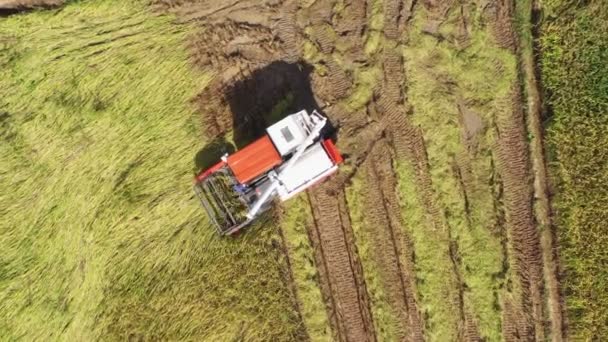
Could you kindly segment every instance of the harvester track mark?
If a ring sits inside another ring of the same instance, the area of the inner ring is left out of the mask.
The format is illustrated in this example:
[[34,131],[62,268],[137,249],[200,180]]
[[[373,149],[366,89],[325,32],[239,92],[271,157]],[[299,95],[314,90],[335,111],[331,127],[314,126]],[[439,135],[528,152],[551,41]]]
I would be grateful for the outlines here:
[[525,40],[519,39],[522,46],[520,50],[520,69],[527,85],[526,89],[527,95],[527,115],[528,133],[532,135],[530,143],[530,151],[534,181],[535,216],[540,229],[540,243],[543,257],[545,285],[546,285],[548,317],[551,323],[549,338],[555,342],[560,342],[565,338],[564,305],[559,279],[560,270],[558,250],[556,247],[557,241],[552,219],[551,206],[549,199],[549,184],[543,144],[543,137],[544,133],[542,128],[543,106],[542,91],[539,80],[540,76],[536,67],[540,48],[537,41],[539,34],[540,25],[538,15],[534,12],[539,12],[541,6],[538,0],[518,3],[515,6],[528,6],[522,10],[530,13],[530,32],[533,37],[530,43],[529,49],[522,48]]
[[312,26],[322,24],[331,24],[332,17],[333,13],[332,10],[335,4],[335,0],[326,0],[322,1],[316,1],[312,4],[305,10],[306,16]]
[[[281,269],[281,274],[284,282],[289,289],[290,299],[294,308],[296,308],[296,313],[301,323],[304,322],[297,293],[298,291],[293,276],[293,272],[291,264],[289,249],[285,236],[282,229],[278,229],[280,239],[279,246],[281,253],[285,260]],[[310,341],[310,336],[305,325],[301,324],[297,329],[298,339]],[[281,210],[274,210],[278,220],[280,220]]]
[[520,331],[520,324],[518,324],[518,320],[516,310],[513,304],[510,299],[504,299],[502,306],[502,323],[503,321],[502,330],[502,336],[505,342],[512,342],[521,341],[522,339],[526,340],[527,335],[524,331]]
[[328,81],[332,91],[333,101],[338,100],[346,97],[353,84],[353,81],[349,74],[338,65],[336,61],[334,61],[332,57],[329,57],[326,62],[326,65],[328,69]]
[[467,312],[465,314],[465,321],[463,337],[463,341],[468,342],[479,342],[483,341],[479,334],[478,327],[471,313]]
[[399,0],[384,0],[384,26],[383,31],[385,36],[389,39],[395,41],[399,40],[400,36],[400,29],[399,25],[401,20],[402,6],[404,5],[403,1]]
[[488,18],[488,22],[492,23],[491,27],[496,41],[499,46],[512,52],[516,52],[517,48],[516,40],[517,42],[516,34],[514,30],[512,20],[514,20],[514,13],[515,9],[513,0],[491,0],[485,8],[485,16]]
[[456,303],[459,310],[460,319],[462,323],[462,328],[459,332],[459,340],[466,341],[480,341],[481,338],[477,329],[477,326],[467,304],[465,304],[465,288],[466,284],[463,276],[460,270],[460,264],[458,247],[458,243],[451,235],[450,231],[448,229],[448,239],[450,243],[449,247],[450,259],[455,277],[455,284],[458,290],[457,303]]
[[233,122],[229,107],[229,106],[224,99],[223,92],[223,88],[220,82],[216,80],[209,85],[208,88],[194,98],[193,100],[199,107],[199,111],[206,114],[200,117],[206,133],[209,137],[216,137],[225,133],[232,128]]
[[[530,158],[526,135],[526,127],[523,106],[521,72],[513,82],[510,99],[504,99],[512,105],[510,112],[496,118],[498,137],[496,149],[498,158],[497,164],[502,176],[504,191],[504,202],[506,213],[506,225],[513,259],[512,263],[521,291],[514,306],[524,311],[521,317],[526,317],[527,321],[520,321],[520,330],[525,334],[523,338],[531,340],[544,340],[548,326],[545,321],[544,294],[544,267],[540,237],[536,224],[533,206],[534,198],[533,175],[530,170],[533,165]],[[515,17],[515,0],[492,0],[486,8],[485,15],[491,19],[495,40],[503,48],[519,56],[518,40],[513,22]]]
[[522,316],[528,317],[525,328],[526,338],[531,339],[544,340],[543,289],[543,269],[539,235],[534,222],[534,216],[532,207],[533,195],[529,166],[530,162],[525,136],[523,110],[521,106],[521,96],[518,86],[514,86],[512,102],[512,112],[502,117],[497,117],[498,132],[497,153],[498,159],[497,164],[502,176],[504,191],[504,202],[506,213],[506,225],[513,258],[512,263],[522,291],[519,305],[524,312]]
[[332,311],[337,318],[331,320],[337,323],[337,335],[341,341],[375,341],[374,329],[362,270],[354,243],[343,190],[332,182],[324,184],[308,192],[312,206],[319,246],[314,246],[324,258],[324,264],[327,270],[325,282],[330,284]]
[[391,159],[386,157],[392,154],[386,140],[381,140],[375,146],[368,159],[366,164],[369,186],[365,198],[369,211],[367,216],[370,224],[376,230],[373,234],[376,256],[382,274],[384,279],[385,289],[392,307],[400,324],[399,329],[399,339],[405,341],[423,341],[423,326],[416,299],[411,243],[404,235],[400,215],[401,211],[395,191],[397,185]]
[[[337,307],[335,299],[332,295],[332,291],[330,285],[328,265],[322,248],[320,248],[321,244],[321,239],[318,227],[313,223],[307,227],[307,230],[310,241],[313,248],[315,263],[319,277],[319,284],[330,324],[334,340],[339,341],[345,341],[344,330],[340,328],[340,323],[336,311]],[[309,192],[307,192],[308,202],[312,200]]]
[[402,32],[402,38],[404,38],[404,43],[406,43],[408,38],[407,36],[408,28],[409,30],[408,24],[413,14],[414,6],[417,0],[403,0],[401,5],[398,24],[399,26],[399,31]]
[[318,24],[311,27],[311,37],[319,48],[322,53],[326,54],[330,54],[333,52],[335,45],[335,39],[333,38],[331,33],[332,29],[329,25]]
[[337,21],[336,30],[341,34],[345,34],[355,39],[359,38],[363,32],[366,19],[368,6],[366,0],[344,0],[344,6],[343,13],[337,17]]
[[280,18],[273,30],[275,34],[282,42],[284,54],[283,58],[286,62],[293,63],[297,62],[300,58],[300,36],[296,21],[297,1],[295,0],[286,0],[280,11]]

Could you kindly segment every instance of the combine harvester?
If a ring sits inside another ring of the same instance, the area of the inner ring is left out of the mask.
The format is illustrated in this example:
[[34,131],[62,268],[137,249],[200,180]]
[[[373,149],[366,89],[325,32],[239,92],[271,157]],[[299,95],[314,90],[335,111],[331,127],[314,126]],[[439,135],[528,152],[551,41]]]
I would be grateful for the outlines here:
[[285,201],[315,184],[337,171],[338,166],[343,160],[339,152],[331,140],[321,137],[321,133],[328,120],[315,111],[309,114],[305,109],[287,117],[267,128],[266,135],[231,155],[224,155],[219,163],[196,175],[194,189],[219,234],[224,235],[233,234],[249,224],[264,211],[270,208],[275,198]]

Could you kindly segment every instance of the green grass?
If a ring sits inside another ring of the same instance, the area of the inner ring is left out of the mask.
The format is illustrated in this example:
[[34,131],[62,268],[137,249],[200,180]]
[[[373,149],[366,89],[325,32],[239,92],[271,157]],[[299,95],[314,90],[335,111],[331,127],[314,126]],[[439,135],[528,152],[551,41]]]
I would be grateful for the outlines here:
[[558,190],[553,202],[555,210],[562,265],[565,269],[564,288],[571,340],[602,340],[608,336],[608,271],[608,235],[606,229],[608,217],[608,134],[608,71],[605,64],[608,59],[608,9],[603,1],[590,1],[575,5],[571,1],[554,0],[545,2],[545,20],[542,25],[541,45],[542,49],[542,74],[553,116],[547,128],[552,176]]
[[302,323],[296,318],[280,271],[283,266],[271,241],[278,238],[272,224],[264,220],[236,240],[217,237],[192,193],[191,184],[195,153],[203,146],[197,114],[190,105],[190,99],[206,85],[210,75],[190,68],[184,43],[192,27],[173,24],[171,18],[151,14],[137,1],[73,2],[61,11],[37,12],[0,20],[0,115],[2,124],[0,151],[0,214],[0,336],[7,339],[46,340],[146,339],[241,340],[295,340]]
[[[423,223],[422,213],[414,214],[414,209],[421,204],[411,199],[404,199],[405,217],[414,239],[417,277],[421,279],[418,288],[431,325],[429,333],[432,340],[444,340],[453,338],[455,314],[454,307],[439,304],[443,293],[447,293],[450,282],[445,278],[451,271],[437,272],[437,265],[449,265],[449,258],[447,252],[449,240],[456,242],[460,264],[459,270],[466,285],[464,293],[464,308],[476,320],[481,336],[494,342],[501,339],[501,313],[498,302],[504,285],[503,262],[501,239],[496,228],[497,218],[491,181],[493,170],[491,149],[495,141],[493,128],[495,117],[510,113],[509,103],[499,100],[509,96],[510,87],[516,76],[515,57],[496,47],[489,33],[474,21],[471,26],[470,43],[464,50],[447,40],[439,42],[434,38],[420,33],[425,12],[419,8],[413,20],[409,46],[405,50],[408,79],[408,97],[413,108],[412,122],[422,129],[427,150],[434,193],[438,204],[444,214],[442,218],[449,232],[424,233],[431,229]],[[484,124],[471,148],[467,150],[459,117],[458,103],[464,104],[478,116]],[[416,193],[411,184],[412,171],[407,172],[407,166],[401,165],[402,194]],[[454,16],[453,12],[440,31],[445,36],[455,35]],[[466,197],[457,168],[470,169],[470,174],[465,181]]]

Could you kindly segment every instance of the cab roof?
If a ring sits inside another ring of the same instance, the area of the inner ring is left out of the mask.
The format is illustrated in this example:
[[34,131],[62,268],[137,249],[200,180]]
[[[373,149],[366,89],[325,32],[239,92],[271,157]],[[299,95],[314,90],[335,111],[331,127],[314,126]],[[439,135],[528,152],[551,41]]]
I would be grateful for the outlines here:
[[240,184],[245,184],[251,181],[278,165],[282,163],[282,159],[279,154],[268,135],[264,136],[231,155],[227,157],[227,164]]

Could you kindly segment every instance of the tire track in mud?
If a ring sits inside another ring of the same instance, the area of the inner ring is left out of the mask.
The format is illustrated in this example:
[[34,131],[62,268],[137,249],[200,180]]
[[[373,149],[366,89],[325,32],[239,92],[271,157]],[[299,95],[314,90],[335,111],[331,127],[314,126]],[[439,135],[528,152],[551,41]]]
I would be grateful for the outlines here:
[[339,340],[344,341],[375,341],[374,330],[366,287],[363,278],[363,272],[357,253],[343,190],[337,187],[330,181],[309,192],[309,198],[311,203],[315,222],[314,233],[318,238],[313,240],[315,251],[320,254],[326,272],[321,272],[322,282],[326,284],[331,292],[331,320],[337,324],[336,329]]
[[530,185],[531,177],[529,170],[529,161],[523,123],[523,110],[521,106],[521,95],[517,87],[513,92],[513,110],[507,118],[497,118],[498,139],[497,146],[497,166],[501,173],[503,182],[503,195],[506,214],[506,222],[512,258],[512,268],[517,275],[521,292],[517,303],[513,306],[522,312],[516,315],[526,319],[518,321],[518,334],[528,340],[544,340],[543,297],[543,282],[541,253],[538,232],[534,223],[534,217],[532,207],[532,189]]
[[[367,209],[366,218],[372,232],[372,236],[377,261],[383,280],[391,308],[395,311],[396,317],[400,323],[398,334],[399,340],[408,341],[424,341],[423,326],[416,299],[414,274],[412,257],[413,253],[411,243],[404,234],[400,214],[400,209],[396,192],[397,185],[395,173],[392,167],[392,154],[386,140],[384,139],[379,141],[369,155],[366,163],[363,167],[367,172],[367,186],[364,201]],[[403,263],[401,259],[405,259]]]
[[527,82],[528,106],[527,110],[528,132],[532,134],[532,139],[530,143],[530,151],[534,176],[534,195],[536,203],[536,218],[541,229],[540,235],[544,267],[544,275],[546,283],[547,299],[547,306],[551,323],[550,338],[557,342],[562,341],[566,335],[564,325],[564,305],[558,276],[560,272],[558,251],[555,247],[557,240],[552,220],[551,205],[549,199],[549,184],[543,144],[544,133],[541,122],[544,112],[539,70],[535,69],[539,62],[540,49],[538,45],[539,29],[540,4],[538,0],[533,0],[525,10],[529,12],[531,25],[530,32],[532,39],[529,52],[522,47],[520,64]]
[[[296,334],[298,340],[303,340],[310,341],[311,339],[306,326],[305,326],[300,307],[300,302],[298,301],[297,288],[293,274],[292,263],[289,251],[289,247],[282,229],[278,230],[280,239],[276,244],[273,240],[273,244],[280,250],[284,260],[281,264],[284,266],[280,271],[284,282],[289,288],[289,298],[292,302],[292,306],[296,309],[296,314],[300,322],[303,322],[298,327]],[[280,220],[281,210],[275,210],[275,219]]]
[[[533,182],[533,175],[530,171],[532,164],[526,137],[526,127],[523,107],[522,86],[524,81],[519,73],[512,86],[511,97],[505,100],[511,104],[511,112],[496,118],[497,142],[497,165],[502,175],[507,229],[512,258],[512,267],[519,283],[516,301],[513,306],[519,319],[517,319],[517,333],[520,338],[527,340],[545,340],[547,325],[544,316],[544,281],[542,253],[539,233],[537,229],[533,208],[534,197]],[[492,21],[494,35],[498,45],[519,57],[519,48],[518,39],[513,22],[515,18],[515,4],[513,0],[493,0],[486,9],[486,14]],[[505,326],[515,322],[504,321]]]

